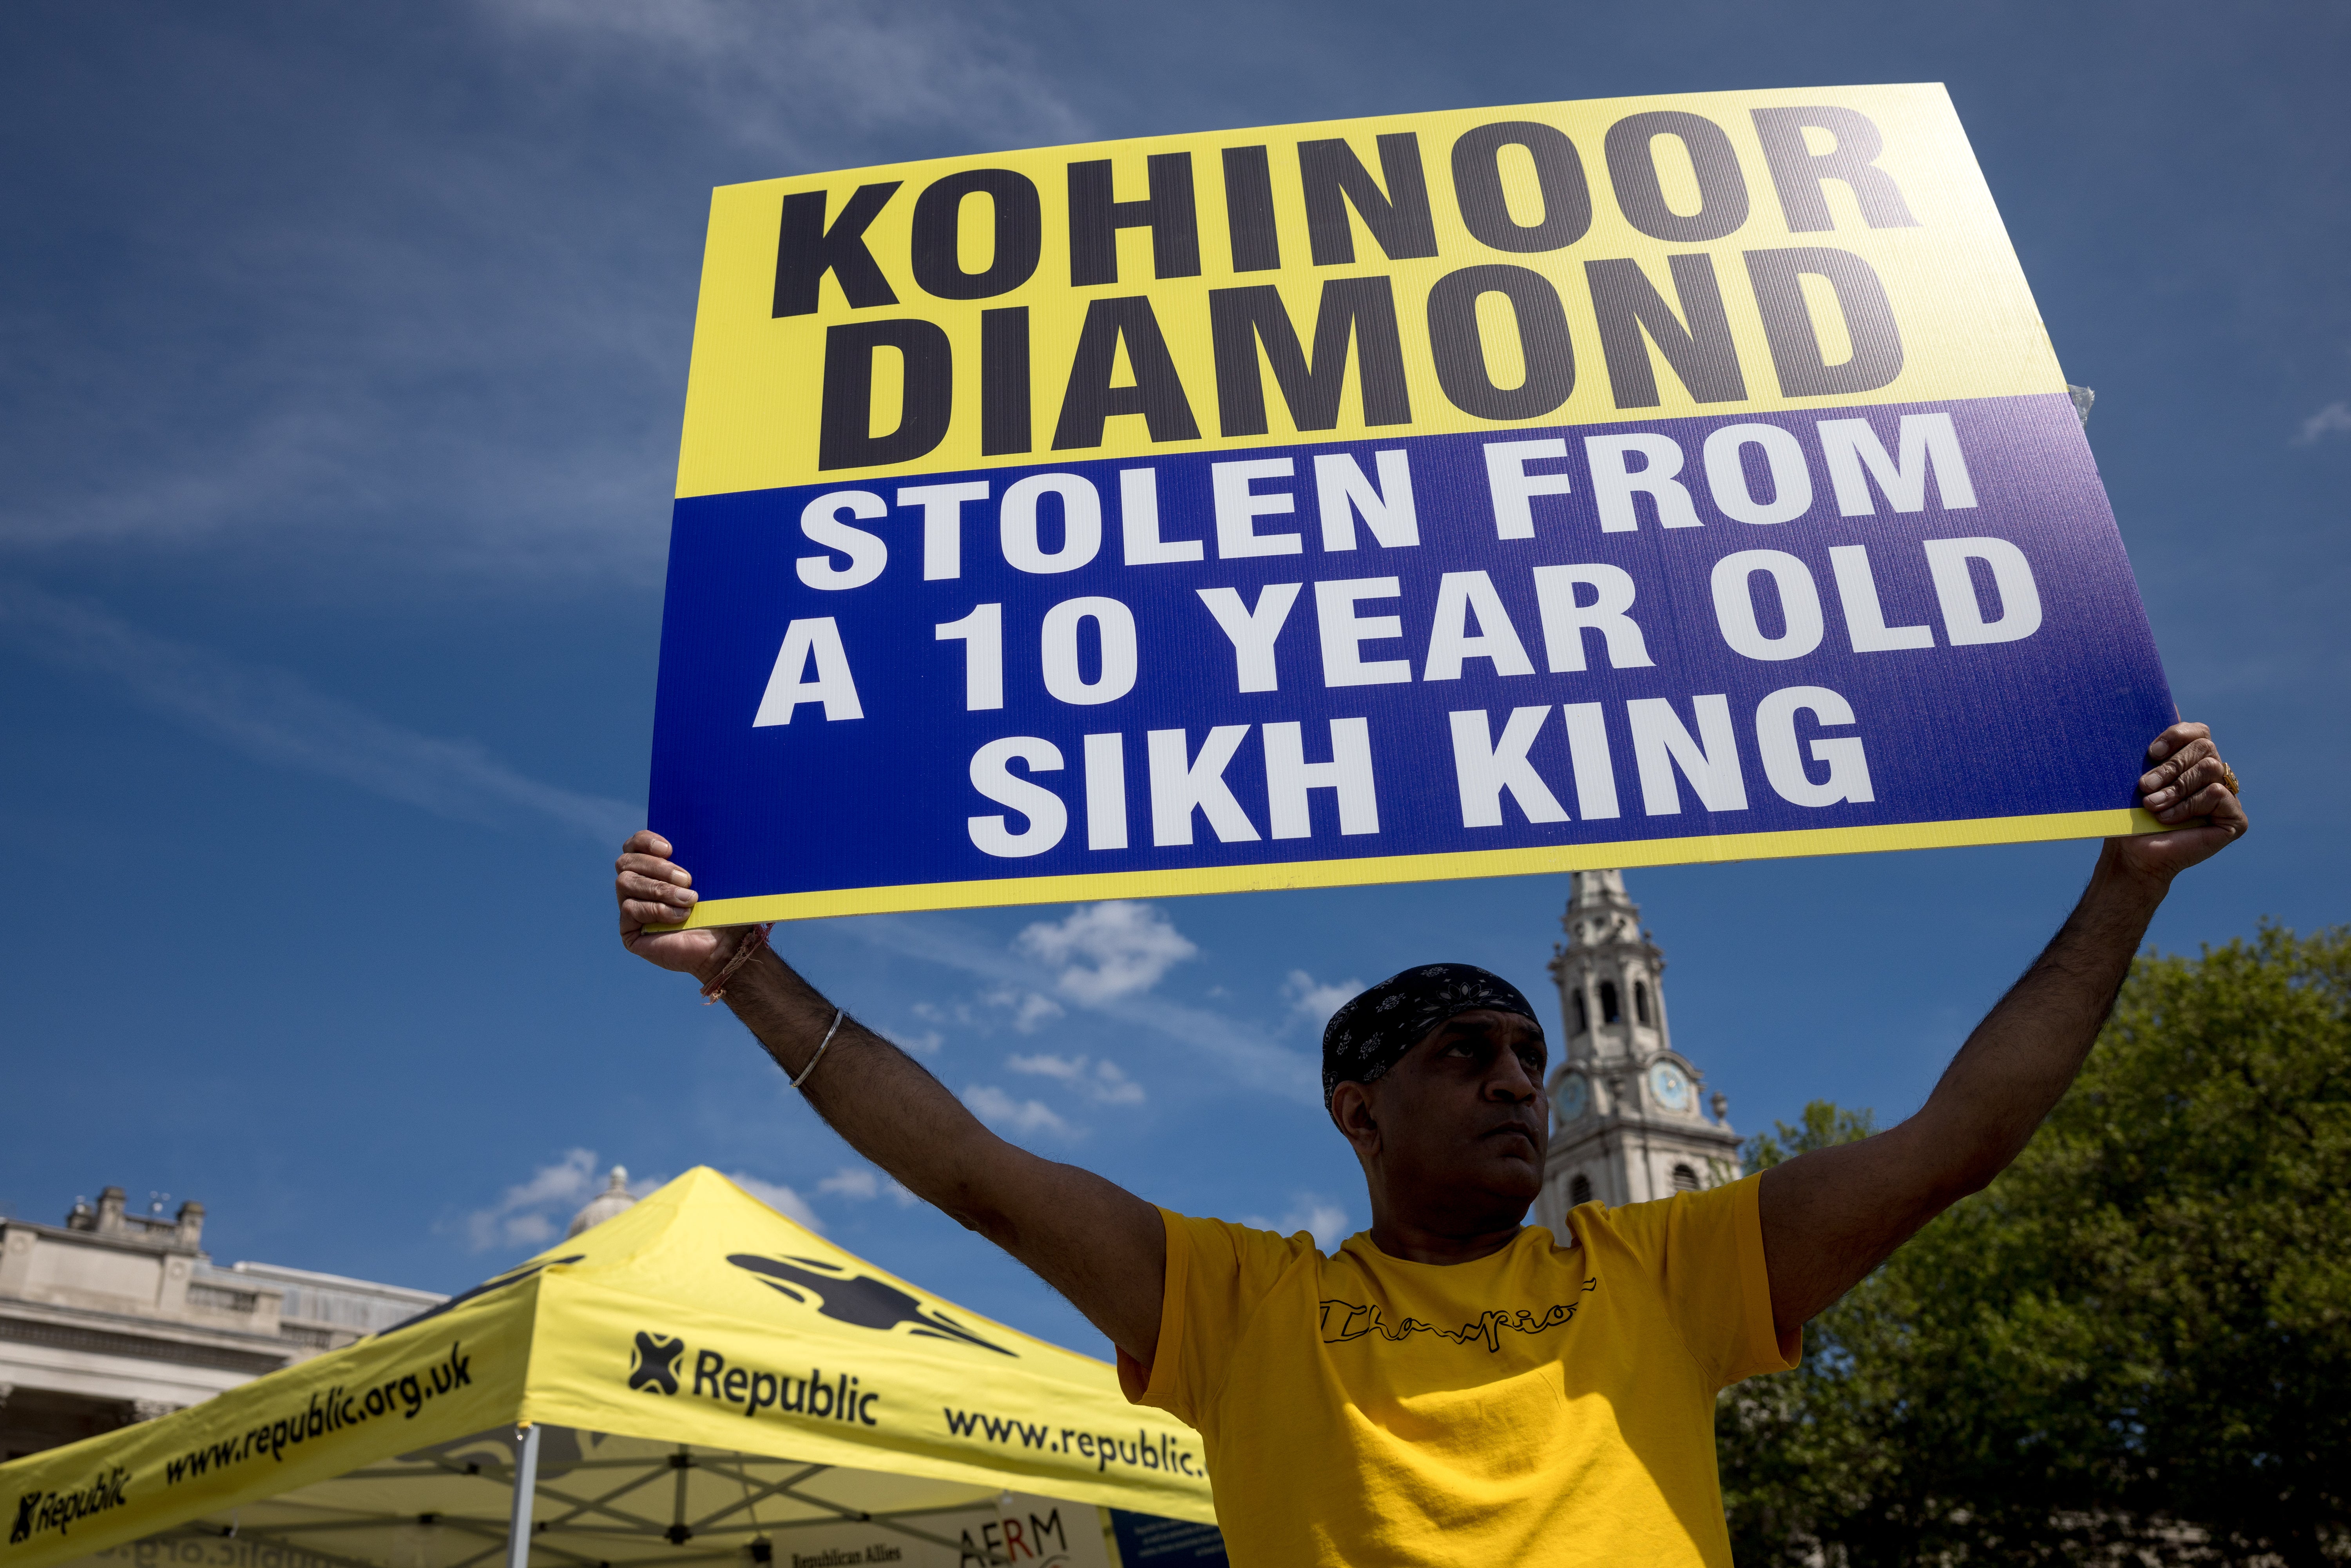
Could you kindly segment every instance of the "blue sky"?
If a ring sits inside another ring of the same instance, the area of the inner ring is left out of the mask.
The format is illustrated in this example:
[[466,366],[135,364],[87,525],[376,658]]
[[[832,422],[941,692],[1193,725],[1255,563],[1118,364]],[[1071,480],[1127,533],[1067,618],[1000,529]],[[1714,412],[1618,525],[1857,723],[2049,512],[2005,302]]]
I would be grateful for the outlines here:
[[[613,944],[610,849],[642,811],[671,480],[707,190],[721,183],[960,151],[1344,115],[1662,91],[1918,79],[1950,85],[2071,379],[2101,393],[2090,433],[2182,708],[2214,723],[2246,784],[2257,834],[2181,885],[2155,928],[2166,948],[2344,919],[2345,618],[2351,451],[2351,12],[2321,4],[1581,5],[559,3],[533,0],[340,7],[19,2],[0,15],[0,123],[12,220],[0,230],[0,810],[15,833],[0,1203],[43,1220],[107,1182],[206,1202],[214,1251],[452,1290],[526,1256],[615,1159],[647,1176],[705,1163],[750,1178],[839,1239],[978,1309],[1092,1351],[1099,1338],[1012,1263],[891,1190],[799,1105],[731,1020]],[[1522,880],[876,919],[778,929],[779,946],[1012,1134],[1176,1207],[1338,1232],[1366,1221],[1359,1178],[1311,1091],[1316,1030],[1331,988],[1433,956],[1484,962],[1541,998],[1564,880]],[[1631,883],[1667,955],[1676,1039],[1750,1131],[1819,1095],[1899,1116],[2064,913],[2094,850],[2063,845],[1635,873]],[[2000,743],[1952,735],[1992,775]]]

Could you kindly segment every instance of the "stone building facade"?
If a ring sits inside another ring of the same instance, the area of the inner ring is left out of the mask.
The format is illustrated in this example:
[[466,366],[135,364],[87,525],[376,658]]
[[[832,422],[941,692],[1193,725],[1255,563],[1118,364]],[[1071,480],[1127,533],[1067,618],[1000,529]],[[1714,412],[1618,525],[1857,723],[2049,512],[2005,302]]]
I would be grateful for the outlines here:
[[216,1264],[202,1249],[204,1207],[184,1202],[173,1216],[129,1211],[122,1188],[109,1186],[93,1205],[78,1200],[60,1226],[0,1219],[0,1461],[152,1417],[403,1321],[445,1299],[432,1292],[261,1263]]
[[1565,1050],[1548,1083],[1554,1125],[1536,1218],[1565,1240],[1567,1213],[1584,1201],[1623,1206],[1716,1185],[1737,1176],[1740,1138],[1727,1121],[1727,1098],[1719,1092],[1706,1104],[1701,1071],[1672,1043],[1662,977],[1665,961],[1627,893],[1621,871],[1573,873],[1571,898],[1562,921],[1568,939],[1557,946],[1550,968],[1559,988]]

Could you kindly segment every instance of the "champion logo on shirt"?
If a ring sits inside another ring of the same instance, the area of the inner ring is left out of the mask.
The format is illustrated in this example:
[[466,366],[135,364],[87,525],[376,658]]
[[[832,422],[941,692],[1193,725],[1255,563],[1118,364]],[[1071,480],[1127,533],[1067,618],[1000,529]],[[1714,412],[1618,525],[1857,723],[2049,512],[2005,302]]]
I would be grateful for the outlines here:
[[[1502,1330],[1531,1335],[1565,1325],[1574,1318],[1581,1303],[1557,1303],[1538,1311],[1523,1307],[1511,1311],[1490,1309],[1458,1328],[1446,1328],[1409,1317],[1392,1322],[1378,1305],[1362,1305],[1327,1298],[1321,1301],[1321,1338],[1325,1344],[1349,1343],[1375,1333],[1390,1343],[1402,1343],[1416,1334],[1429,1333],[1458,1344],[1483,1343],[1489,1353],[1499,1352]],[[1597,1278],[1585,1280],[1582,1290],[1587,1294],[1597,1288]]]

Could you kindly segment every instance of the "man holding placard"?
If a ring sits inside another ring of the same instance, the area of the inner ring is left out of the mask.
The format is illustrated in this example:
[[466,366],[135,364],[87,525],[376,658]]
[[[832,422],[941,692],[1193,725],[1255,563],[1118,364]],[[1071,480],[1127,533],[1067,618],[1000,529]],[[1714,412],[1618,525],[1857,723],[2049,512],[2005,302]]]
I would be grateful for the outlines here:
[[656,966],[693,973],[736,1011],[830,1125],[910,1190],[996,1241],[1061,1291],[1113,1343],[1129,1396],[1169,1409],[1201,1431],[1231,1560],[1239,1566],[1446,1562],[1729,1563],[1712,1446],[1714,1396],[1740,1377],[1793,1366],[1802,1329],[1930,1218],[2003,1170],[2078,1071],[2169,881],[2246,831],[2233,777],[2201,725],[2179,724],[2155,739],[2138,789],[2162,831],[2108,841],[2081,902],[2042,956],[1972,1034],[1919,1113],[1880,1136],[1802,1156],[1730,1186],[1613,1210],[1590,1203],[1571,1212],[1567,1247],[1523,1219],[1541,1186],[1550,1128],[1543,1029],[1520,992],[1469,965],[1425,965],[1376,986],[1333,1015],[1323,1043],[1327,1109],[1365,1170],[1374,1223],[1327,1257],[1311,1242],[1165,1212],[1090,1172],[1038,1157],[996,1136],[920,1065],[826,1000],[768,947],[761,927],[680,929],[698,898],[658,834],[632,837],[616,867],[622,944]]
[[[1418,114],[953,158],[721,187],[711,210],[672,533],[650,819],[618,862],[623,942],[722,997],[852,1147],[1040,1273],[1113,1342],[1127,1391],[1200,1431],[1236,1563],[1729,1562],[1710,1437],[1719,1389],[1792,1362],[1801,1328],[1932,1217],[2002,1170],[2076,1073],[2170,879],[2245,831],[2233,779],[2201,725],[2180,724],[2065,380],[1947,94],[1917,85],[1713,93]],[[2043,955],[1978,1029],[1918,1114],[1881,1136],[1662,1203],[1573,1210],[1566,1245],[1525,1224],[1550,1136],[1543,1027],[1515,988],[1470,965],[1421,965],[1342,1008],[1324,1034],[1326,1107],[1364,1167],[1374,1223],[1338,1250],[1176,1214],[995,1138],[923,1069],[823,999],[766,945],[768,921],[888,911],[1388,882],[2064,838],[2107,841],[2087,892]]]

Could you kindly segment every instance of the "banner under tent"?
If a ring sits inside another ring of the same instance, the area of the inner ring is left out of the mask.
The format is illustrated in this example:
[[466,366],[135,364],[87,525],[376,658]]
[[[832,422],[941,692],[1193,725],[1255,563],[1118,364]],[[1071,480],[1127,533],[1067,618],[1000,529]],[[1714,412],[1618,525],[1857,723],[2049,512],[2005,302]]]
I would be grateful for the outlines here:
[[1163,1413],[1128,1405],[1110,1366],[966,1312],[878,1269],[762,1205],[712,1170],[696,1167],[623,1212],[405,1324],[156,1420],[0,1466],[0,1505],[15,1504],[0,1568],[42,1568],[80,1561],[214,1568],[679,1568],[723,1562],[819,1568],[882,1562],[908,1565],[1222,1563],[1197,1436]]

